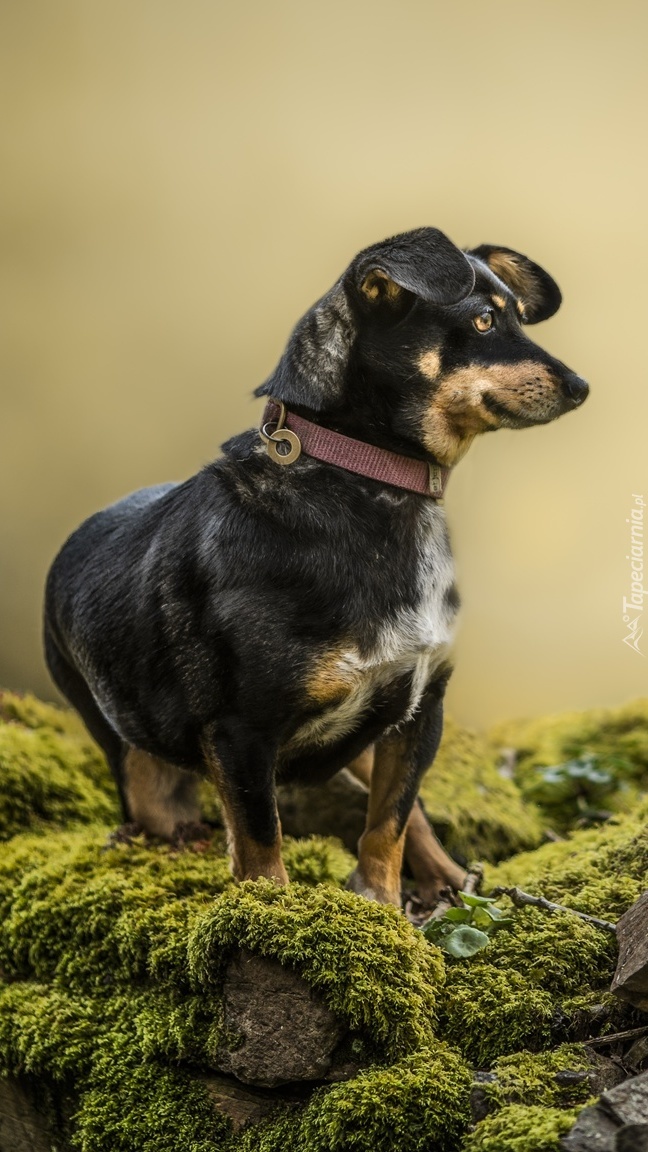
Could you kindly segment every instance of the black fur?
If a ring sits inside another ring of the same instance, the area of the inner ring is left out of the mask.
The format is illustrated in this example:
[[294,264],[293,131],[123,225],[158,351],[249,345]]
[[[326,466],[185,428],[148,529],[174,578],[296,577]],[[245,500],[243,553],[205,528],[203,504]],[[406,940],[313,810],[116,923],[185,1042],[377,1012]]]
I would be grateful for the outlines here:
[[[393,808],[402,829],[441,734],[441,700],[450,665],[440,638],[439,655],[425,627],[449,628],[459,601],[453,581],[443,510],[426,497],[392,488],[304,456],[287,468],[271,461],[256,431],[248,431],[225,444],[223,456],[187,481],[143,490],[92,516],[71,536],[52,565],[46,588],[45,643],[50,674],[108,755],[129,817],[122,774],[125,749],[131,746],[198,773],[207,771],[206,747],[218,756],[231,798],[254,842],[269,844],[278,836],[273,786],[276,778],[323,779],[400,725],[405,739],[401,789]],[[512,291],[487,333],[477,332],[473,321],[503,287],[487,265],[488,247],[464,254],[436,229],[426,228],[377,244],[357,256],[337,284],[298,322],[276,371],[257,392],[282,399],[296,411],[336,430],[419,459],[436,459],[425,424],[450,372],[532,363],[543,376],[551,401],[526,377],[512,396],[487,392],[483,405],[486,431],[495,411],[507,427],[541,422],[577,406],[587,386],[523,334]],[[366,680],[367,696],[347,725],[325,727],[340,702],[322,701],[312,686],[320,663],[338,651],[351,652],[359,667],[374,668],[386,652],[380,674]],[[420,370],[420,359],[427,351],[439,357],[438,383]],[[543,291],[551,298],[553,281],[535,265],[529,265]],[[414,679],[429,668],[414,700]],[[420,638],[412,634],[425,616]]]

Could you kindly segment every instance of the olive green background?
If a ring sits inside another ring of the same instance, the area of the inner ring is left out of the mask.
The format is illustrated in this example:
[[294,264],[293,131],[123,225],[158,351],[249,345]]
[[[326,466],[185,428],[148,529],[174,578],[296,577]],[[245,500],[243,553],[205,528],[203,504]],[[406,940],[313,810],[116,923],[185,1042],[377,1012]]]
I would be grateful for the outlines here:
[[564,289],[563,310],[535,331],[538,340],[590,381],[593,392],[584,409],[548,427],[491,435],[475,445],[451,479],[447,503],[464,605],[449,705],[458,719],[480,724],[511,715],[621,702],[648,689],[648,659],[624,646],[621,601],[629,586],[627,517],[634,492],[648,497],[646,355],[646,5],[640,2],[440,3],[433,0],[348,0],[217,3],[210,0],[1,0],[0,7],[1,246],[0,313],[0,683],[53,696],[40,653],[40,600],[46,566],[64,538],[87,514],[136,487],[188,475],[216,454],[223,439],[258,419],[250,392],[274,366],[293,323],[365,244],[423,223],[439,226],[460,244],[500,243],[517,248],[547,267]]

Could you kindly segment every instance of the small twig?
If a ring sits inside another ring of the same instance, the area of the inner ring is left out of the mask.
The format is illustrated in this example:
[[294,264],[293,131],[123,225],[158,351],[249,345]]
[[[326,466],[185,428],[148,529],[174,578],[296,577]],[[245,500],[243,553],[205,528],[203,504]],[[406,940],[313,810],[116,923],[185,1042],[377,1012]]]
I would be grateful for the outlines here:
[[516,887],[510,887],[498,886],[491,892],[491,896],[496,898],[501,895],[507,895],[516,907],[521,908],[527,906],[538,907],[550,913],[559,912],[566,912],[583,920],[604,931],[616,934],[616,925],[612,923],[593,917],[579,911],[552,902],[545,898],[531,895]]
[[547,827],[544,831],[544,837],[546,841],[554,843],[557,842],[564,842],[566,838],[558,833],[553,829]]
[[582,1042],[587,1046],[602,1046],[632,1037],[644,1034],[648,1031],[648,1025],[645,1025],[616,1033],[590,1039]]
[[462,891],[470,895],[476,895],[478,892],[483,880],[484,867],[481,863],[477,862],[469,867],[466,876],[466,880],[463,886]]

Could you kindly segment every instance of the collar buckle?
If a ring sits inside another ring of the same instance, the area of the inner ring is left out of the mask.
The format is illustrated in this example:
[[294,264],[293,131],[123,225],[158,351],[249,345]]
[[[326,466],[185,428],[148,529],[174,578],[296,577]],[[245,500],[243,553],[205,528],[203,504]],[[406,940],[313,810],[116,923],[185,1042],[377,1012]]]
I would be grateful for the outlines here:
[[437,464],[428,463],[429,475],[428,485],[430,494],[437,499],[442,499],[444,488],[444,481],[442,468]]

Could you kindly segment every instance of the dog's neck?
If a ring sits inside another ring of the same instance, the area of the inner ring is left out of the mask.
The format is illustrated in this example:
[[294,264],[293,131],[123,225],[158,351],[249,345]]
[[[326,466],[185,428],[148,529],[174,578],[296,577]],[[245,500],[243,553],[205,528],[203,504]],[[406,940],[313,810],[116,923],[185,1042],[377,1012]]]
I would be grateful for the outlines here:
[[362,476],[436,500],[442,499],[450,472],[449,468],[401,454],[345,435],[287,409],[282,402],[270,398],[265,408],[260,433],[271,459],[279,466],[289,466],[304,454]]

